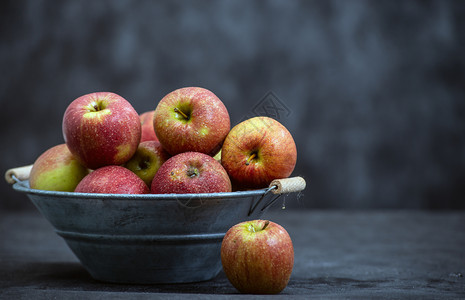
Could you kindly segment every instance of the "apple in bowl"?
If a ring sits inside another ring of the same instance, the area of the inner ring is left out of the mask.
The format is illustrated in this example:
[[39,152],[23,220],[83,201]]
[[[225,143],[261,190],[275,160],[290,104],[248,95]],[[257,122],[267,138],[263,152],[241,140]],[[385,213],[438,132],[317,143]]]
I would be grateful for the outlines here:
[[29,183],[31,188],[34,189],[57,191],[73,192],[79,183],[88,173],[88,169],[79,163],[69,150],[65,143],[50,148],[41,154],[35,161],[29,175]]
[[84,193],[93,193],[116,194],[147,194],[150,190],[143,180],[131,171],[121,166],[112,165],[102,167],[95,170],[90,173],[80,181],[75,190],[75,192]]
[[140,142],[149,141],[158,141],[158,139],[156,135],[154,130],[153,123],[154,110],[150,111],[148,111],[141,114],[140,113],[141,129],[141,138]]
[[231,182],[227,173],[219,162],[212,157],[203,153],[197,152],[184,152],[170,158],[160,167],[153,180],[151,186],[151,192],[154,194],[165,194],[210,193],[231,192]]
[[129,161],[124,164],[124,166],[133,172],[138,176],[149,186],[150,186],[153,179],[158,170],[164,162],[170,158],[170,155],[164,149],[158,141],[151,140],[147,141],[141,142],[133,157]]
[[295,143],[291,134],[282,124],[271,118],[262,116],[248,119],[233,127],[224,141],[221,153],[221,162],[228,173],[235,188],[239,189],[262,188],[266,187],[275,179],[289,177],[295,168],[297,157],[297,152]]
[[230,120],[228,112],[222,101],[212,92],[206,89],[198,87],[184,87],[176,90],[166,95],[158,104],[155,110],[153,122],[155,133],[160,142],[167,151],[172,155],[174,155],[185,152],[199,152],[214,156],[221,148],[223,142],[230,129]]
[[81,96],[70,103],[64,114],[62,125],[64,139],[70,151],[80,163],[90,169],[96,169],[103,166],[110,165],[121,165],[130,159],[135,152],[139,144],[141,135],[141,124],[139,116],[130,103],[122,97],[116,94],[108,92],[98,92]]

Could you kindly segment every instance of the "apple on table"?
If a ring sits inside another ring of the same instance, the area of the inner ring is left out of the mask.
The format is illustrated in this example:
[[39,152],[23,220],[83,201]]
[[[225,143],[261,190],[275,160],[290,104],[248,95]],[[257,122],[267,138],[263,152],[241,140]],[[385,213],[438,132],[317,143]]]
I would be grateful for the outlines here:
[[77,186],[74,192],[85,193],[94,193],[117,194],[147,194],[150,190],[143,180],[139,178],[136,174],[126,168],[120,166],[112,165],[99,168],[93,171],[83,178]]
[[165,96],[158,104],[155,110],[153,124],[156,135],[163,147],[172,155],[174,155],[185,152],[199,152],[214,156],[221,148],[223,142],[230,129],[230,120],[228,112],[222,101],[212,92],[206,89],[199,87],[185,87],[173,91]]
[[159,169],[152,182],[151,188],[151,192],[155,194],[166,194],[173,193],[177,194],[196,193],[208,193],[231,192],[231,182],[228,175],[220,163],[210,156],[199,152],[185,152],[176,155],[168,159]]
[[239,223],[228,230],[223,239],[221,247],[221,259],[224,271],[228,279],[235,288],[242,293],[259,294],[275,294],[279,293],[287,286],[292,272],[294,261],[294,248],[290,237],[286,230],[279,224],[266,220],[253,220]]
[[170,158],[169,154],[161,145],[158,141],[151,140],[140,143],[138,148],[132,158],[123,165],[133,172],[138,176],[150,187],[153,179],[158,170],[164,162]]
[[139,144],[141,135],[141,122],[138,114],[129,102],[119,95],[109,92],[98,92],[81,96],[70,103],[64,114],[62,126],[64,139],[71,153],[85,166],[91,169],[96,169],[103,166],[110,165],[121,165],[130,159],[135,152]]
[[44,190],[73,192],[78,184],[89,172],[87,168],[80,164],[76,158],[71,153],[66,145],[67,144],[60,144],[50,148],[41,154],[35,161],[31,169],[29,176],[29,180],[30,188]]
[[221,162],[228,173],[235,188],[239,189],[260,188],[266,187],[275,179],[288,178],[295,168],[297,157],[297,152],[294,140],[290,132],[280,122],[268,117],[261,116],[248,119],[234,126],[229,133],[224,141],[221,153]]

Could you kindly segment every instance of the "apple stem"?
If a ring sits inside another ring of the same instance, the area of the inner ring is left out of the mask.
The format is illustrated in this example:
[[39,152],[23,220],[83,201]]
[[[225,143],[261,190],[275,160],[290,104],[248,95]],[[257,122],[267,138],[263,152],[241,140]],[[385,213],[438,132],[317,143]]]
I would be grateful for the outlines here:
[[247,159],[245,163],[247,165],[249,165],[251,160],[255,158],[256,157],[256,153],[252,153]]
[[254,234],[256,232],[255,228],[253,224],[249,224],[249,231],[253,232]]
[[199,170],[196,168],[192,167],[187,170],[187,175],[192,178],[199,175]]
[[180,114],[181,115],[187,120],[189,120],[189,117],[182,111],[176,107],[174,109],[175,112]]
[[105,103],[99,100],[95,100],[97,101],[92,101],[88,107],[89,111],[92,111],[97,112],[102,110],[105,109]]
[[264,229],[269,225],[270,221],[268,220],[266,220],[264,226],[263,225],[262,230],[266,230]]

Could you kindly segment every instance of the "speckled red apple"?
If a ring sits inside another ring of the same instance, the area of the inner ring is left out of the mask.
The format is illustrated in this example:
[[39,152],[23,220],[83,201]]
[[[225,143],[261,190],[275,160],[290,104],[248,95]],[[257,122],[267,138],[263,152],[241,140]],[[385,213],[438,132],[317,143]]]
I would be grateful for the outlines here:
[[275,179],[287,178],[291,174],[295,167],[297,156],[296,146],[292,136],[288,130],[279,122],[269,117],[255,117],[246,120],[238,124],[230,131],[223,144],[221,156],[221,162],[228,173],[235,188],[239,189],[256,188],[261,188],[266,187]]
[[49,149],[39,156],[34,163],[29,176],[29,183],[31,188],[35,189],[57,191],[62,191],[73,192],[78,184],[88,173],[88,169],[79,163],[69,150],[66,144],[60,144]]
[[151,183],[155,175],[160,167],[166,160],[170,158],[169,154],[161,145],[158,141],[144,141],[146,142],[141,142],[133,157],[129,161],[124,164],[124,166],[133,172],[138,176],[149,186],[151,186]]
[[160,101],[155,110],[154,115],[154,128],[156,135],[163,146],[171,155],[192,151],[204,153],[213,156],[219,151],[224,140],[230,129],[230,120],[228,112],[222,101],[212,92],[206,89],[198,87],[186,87],[174,91],[168,94]]
[[150,111],[148,111],[141,114],[140,113],[141,129],[141,138],[140,142],[151,141],[158,141],[158,139],[155,133],[153,125],[153,120],[154,110]]
[[74,192],[87,193],[97,193],[120,194],[145,194],[149,192],[149,188],[144,181],[131,171],[121,166],[106,166],[95,170],[83,178],[76,188]]
[[65,141],[71,153],[85,166],[91,169],[96,169],[103,166],[110,165],[119,165],[124,163],[132,157],[138,147],[141,135],[141,123],[138,114],[127,100],[116,94],[108,92],[99,92],[82,96],[74,100],[68,107],[65,112],[63,120],[63,133]]
[[208,193],[231,192],[231,183],[228,175],[220,163],[210,156],[199,152],[186,152],[174,156],[167,160],[159,169],[152,182],[151,188],[151,192],[155,194],[164,194],[175,193],[179,194],[192,193]]
[[227,232],[223,239],[221,249],[221,259],[224,272],[231,283],[235,287],[242,293],[257,294],[275,294],[279,293],[287,286],[292,272],[294,261],[294,251],[292,242],[290,237],[286,230],[278,224],[267,220],[253,220],[240,223],[230,228]]

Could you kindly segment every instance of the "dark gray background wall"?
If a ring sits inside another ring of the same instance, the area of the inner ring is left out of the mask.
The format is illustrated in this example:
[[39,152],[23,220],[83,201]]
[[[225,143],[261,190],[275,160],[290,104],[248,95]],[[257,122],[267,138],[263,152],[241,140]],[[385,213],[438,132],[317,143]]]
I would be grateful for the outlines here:
[[[154,109],[159,100],[170,91],[183,86],[202,86],[215,92],[229,109],[233,126],[246,117],[260,112],[274,104],[282,110],[267,109],[292,132],[298,147],[298,162],[294,174],[305,176],[309,185],[302,198],[292,200],[294,207],[317,208],[465,208],[465,1],[244,1],[46,1],[2,1],[0,5],[0,100],[1,170],[32,163],[38,155],[55,144],[62,143],[61,120],[67,105],[78,96],[95,91],[114,91],[129,100],[138,112]],[[13,191],[6,183],[1,183],[0,209],[22,209],[31,207],[26,197]]]

